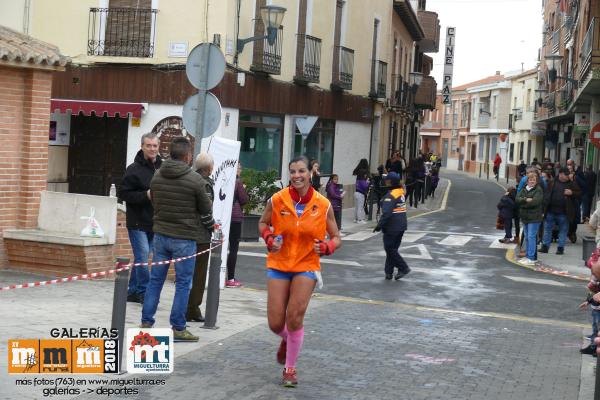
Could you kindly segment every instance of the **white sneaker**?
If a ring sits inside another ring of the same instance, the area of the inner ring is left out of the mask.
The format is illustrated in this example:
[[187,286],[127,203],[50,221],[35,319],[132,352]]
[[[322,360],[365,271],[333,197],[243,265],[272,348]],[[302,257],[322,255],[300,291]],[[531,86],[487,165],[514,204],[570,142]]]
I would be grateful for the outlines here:
[[520,264],[526,266],[532,266],[536,264],[536,262],[527,258],[524,258],[519,261]]

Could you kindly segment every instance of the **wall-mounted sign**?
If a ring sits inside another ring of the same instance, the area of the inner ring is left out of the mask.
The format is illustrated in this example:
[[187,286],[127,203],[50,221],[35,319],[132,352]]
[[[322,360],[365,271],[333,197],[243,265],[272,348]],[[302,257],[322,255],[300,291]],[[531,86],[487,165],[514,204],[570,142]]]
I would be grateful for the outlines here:
[[583,134],[587,134],[589,132],[590,128],[590,122],[589,113],[575,113],[574,117],[575,131],[575,132]]
[[168,56],[174,58],[186,58],[188,55],[188,43],[186,42],[169,42],[169,45]]
[[531,135],[534,136],[545,136],[546,132],[546,124],[542,122],[532,122]]
[[446,34],[446,41],[444,61],[443,81],[442,86],[442,100],[443,104],[451,104],[451,98],[452,80],[453,74],[454,54],[456,27],[447,27]]

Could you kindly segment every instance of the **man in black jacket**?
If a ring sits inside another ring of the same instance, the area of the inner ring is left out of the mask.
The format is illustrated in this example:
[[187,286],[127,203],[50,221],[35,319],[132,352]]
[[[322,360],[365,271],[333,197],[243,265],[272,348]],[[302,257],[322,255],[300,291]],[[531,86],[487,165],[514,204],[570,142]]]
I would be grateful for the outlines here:
[[169,320],[173,330],[174,341],[198,341],[198,337],[186,330],[186,311],[195,267],[196,243],[213,230],[212,205],[199,174],[192,170],[189,165],[192,159],[190,142],[184,137],[175,137],[170,146],[170,159],[165,161],[150,183],[150,187],[154,212],[153,226],[154,236],[154,254],[153,261],[158,264],[153,265],[142,311],[142,328],[149,328],[153,326],[161,292],[169,269],[169,264],[160,262],[175,260],[175,292]]
[[569,227],[569,223],[575,220],[577,210],[575,200],[580,197],[581,191],[576,182],[569,179],[569,170],[566,168],[560,168],[558,178],[549,183],[544,193],[544,206],[545,210],[544,227],[542,246],[538,252],[547,253],[552,239],[552,230],[555,223],[559,226],[558,246],[556,254],[560,255],[564,254],[564,248]]
[[[133,163],[127,167],[123,180],[118,192],[118,198],[126,203],[126,218],[128,233],[134,256],[134,263],[147,263],[152,248],[153,236],[152,226],[153,222],[153,207],[149,196],[150,182],[156,170],[160,167],[162,160],[158,154],[159,140],[155,133],[145,133],[141,139],[141,148],[138,152]],[[132,302],[143,303],[145,293],[149,278],[148,266],[139,266],[132,269],[130,276],[127,301]]]

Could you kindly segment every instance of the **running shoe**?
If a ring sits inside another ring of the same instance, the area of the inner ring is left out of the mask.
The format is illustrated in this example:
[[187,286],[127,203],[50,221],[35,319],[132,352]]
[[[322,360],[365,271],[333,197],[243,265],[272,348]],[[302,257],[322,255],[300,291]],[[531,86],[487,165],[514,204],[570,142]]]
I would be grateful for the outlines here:
[[284,387],[288,387],[292,388],[297,386],[298,382],[296,368],[284,368],[283,373],[282,383]]
[[225,282],[225,286],[229,288],[234,288],[241,287],[242,285],[240,282],[234,279],[230,279]]
[[284,365],[286,360],[287,345],[286,341],[282,339],[279,348],[277,352],[277,362],[280,364]]
[[532,266],[536,264],[536,262],[527,258],[522,258],[524,259],[519,260],[519,264],[526,266]]

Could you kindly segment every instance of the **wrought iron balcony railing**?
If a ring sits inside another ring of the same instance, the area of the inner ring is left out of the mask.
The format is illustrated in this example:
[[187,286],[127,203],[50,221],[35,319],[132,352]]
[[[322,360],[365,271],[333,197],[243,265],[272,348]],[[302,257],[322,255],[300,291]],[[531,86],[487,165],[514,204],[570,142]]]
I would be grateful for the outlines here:
[[332,84],[332,88],[340,90],[352,90],[354,58],[354,50],[341,46],[335,46],[334,55],[333,71]]
[[579,71],[579,78],[580,86],[582,86],[587,78],[592,69],[592,65],[597,66],[600,64],[600,23],[597,17],[594,17],[591,22],[584,39],[581,47]]
[[559,51],[560,39],[560,33],[561,29],[560,28],[553,32],[551,39],[552,49],[552,50],[555,54],[556,53]]
[[269,44],[267,38],[254,42],[253,55],[253,61],[250,70],[256,72],[260,72],[268,74],[277,75],[281,74],[282,53],[283,31],[283,27],[280,27],[277,32],[277,36],[273,44]]
[[379,60],[372,60],[371,81],[371,88],[369,96],[376,98],[386,98],[387,80],[387,63]]
[[99,56],[138,57],[151,58],[154,54],[154,42],[156,26],[157,9],[117,8],[90,8],[88,26],[88,55]]
[[296,73],[294,80],[299,83],[318,83],[320,79],[321,46],[321,39],[305,34],[298,34],[297,37]]
[[393,108],[399,108],[403,107],[403,98],[404,94],[403,89],[403,76],[395,73],[392,77],[392,89],[390,95],[390,106]]

